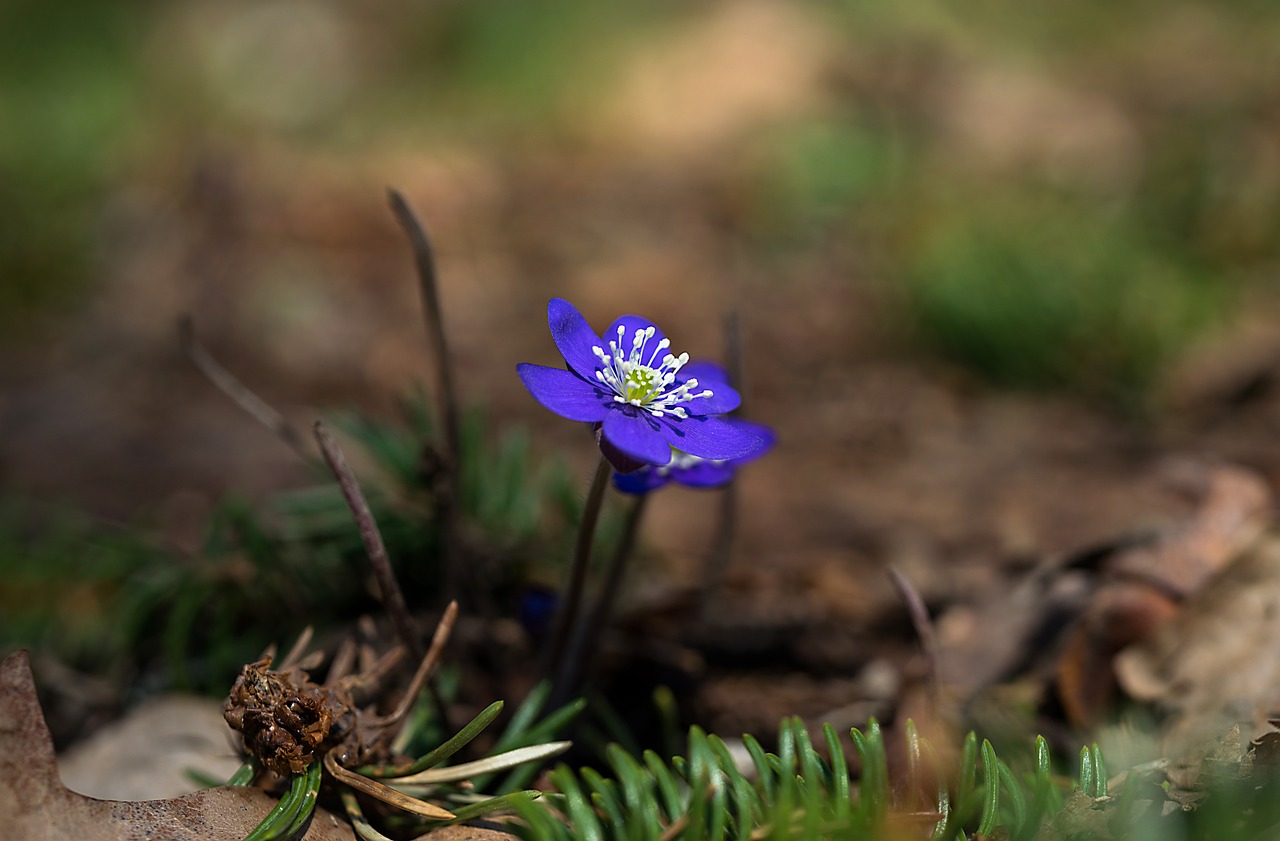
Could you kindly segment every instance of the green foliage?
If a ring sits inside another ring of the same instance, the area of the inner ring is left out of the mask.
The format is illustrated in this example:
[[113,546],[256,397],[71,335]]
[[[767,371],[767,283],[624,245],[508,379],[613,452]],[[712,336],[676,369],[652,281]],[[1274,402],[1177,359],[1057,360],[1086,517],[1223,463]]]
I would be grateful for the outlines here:
[[1065,387],[1130,408],[1140,406],[1160,381],[1170,362],[1224,310],[1223,290],[1155,247],[1145,245],[1123,219],[1090,216],[1085,208],[1049,203],[1030,213],[1023,201],[1001,205],[988,203],[944,219],[922,239],[906,278],[905,299],[915,319],[918,338],[951,360],[972,367],[995,382],[1024,387]]
[[[539,685],[521,705],[485,758],[448,767],[447,760],[475,740],[503,709],[503,701],[494,702],[463,727],[410,762],[360,767],[356,772],[356,782],[385,781],[391,789],[374,782],[375,790],[359,789],[375,798],[399,808],[406,798],[448,808],[443,818],[398,814],[400,830],[414,835],[445,823],[456,823],[524,806],[542,795],[537,790],[518,790],[543,762],[567,749],[569,742],[547,742],[582,710],[581,701],[539,719],[550,688],[546,683]],[[322,775],[322,761],[317,759],[304,773],[295,775],[280,802],[244,840],[253,841],[290,837],[303,826],[313,810]],[[386,838],[367,818],[364,809],[350,790],[342,789],[342,802],[358,836],[371,841]],[[229,781],[227,785],[249,785],[257,774],[258,767],[251,757]],[[426,720],[416,717],[409,719],[404,741],[413,745],[428,729]],[[492,794],[482,794],[493,783]],[[390,799],[376,792],[390,792]],[[349,785],[350,780],[334,780]],[[418,701],[427,701],[425,693]]]
[[637,34],[661,19],[660,9],[652,4],[603,4],[582,0],[552,0],[535,7],[492,0],[454,0],[422,8],[426,12],[407,28],[404,57],[408,64],[402,85],[413,90],[427,85],[436,102],[436,115],[442,107],[463,123],[500,128],[514,124],[526,129],[541,123],[554,123],[555,115],[562,110],[577,115],[583,103],[602,100],[608,95],[607,83],[616,73],[616,57]]
[[[256,501],[230,496],[216,509],[201,551],[189,556],[150,542],[141,531],[109,530],[68,512],[38,517],[18,500],[0,506],[0,562],[6,571],[6,586],[0,594],[0,638],[6,646],[37,646],[91,672],[122,677],[148,671],[156,682],[222,693],[240,666],[274,641],[288,639],[303,625],[327,626],[351,620],[375,608],[366,580],[369,566],[356,526],[336,484],[317,467],[317,484]],[[457,495],[464,557],[498,600],[514,600],[536,559],[566,557],[563,524],[574,519],[579,495],[570,473],[558,462],[535,468],[529,437],[516,428],[493,440],[482,413],[471,412],[463,424]],[[437,480],[430,455],[434,432],[423,397],[406,400],[400,421],[376,421],[348,412],[338,424],[365,450],[379,472],[360,478],[407,597],[415,606],[437,603],[442,572],[433,501]]]
[[749,180],[744,212],[754,245],[767,257],[781,243],[806,262],[822,259],[897,312],[906,335],[922,348],[1003,387],[1064,390],[1126,410],[1149,408],[1169,370],[1208,326],[1232,316],[1231,298],[1250,281],[1266,283],[1280,254],[1280,195],[1269,152],[1261,149],[1272,86],[1250,67],[1262,67],[1280,28],[1277,8],[1254,3],[1204,9],[1188,3],[1073,4],[1048,10],[989,4],[961,8],[947,3],[819,2],[810,7],[829,20],[842,57],[828,108],[770,131]]
[[0,5],[0,211],[5,219],[0,235],[0,335],[10,335],[28,324],[33,312],[53,304],[64,304],[85,288],[93,243],[95,214],[114,159],[130,137],[137,106],[134,88],[139,74],[140,28],[136,24],[137,7],[77,0],[52,6],[32,0],[12,0]]
[[[823,729],[826,757],[815,748],[801,719],[791,717],[780,724],[777,753],[766,753],[755,738],[745,735],[743,743],[751,762],[743,769],[724,741],[695,727],[690,730],[687,754],[664,762],[649,750],[640,762],[615,744],[607,753],[612,779],[586,767],[576,774],[562,764],[549,775],[556,792],[515,807],[525,824],[520,830],[525,837],[541,841],[613,838],[634,841],[649,839],[801,838],[872,839],[898,837],[893,829],[914,822],[935,841],[966,838],[975,830],[986,838],[1001,833],[1014,840],[1035,838],[1044,817],[1057,809],[1062,797],[1052,780],[1045,742],[1037,740],[1036,771],[1021,780],[985,740],[979,752],[975,735],[968,736],[960,764],[950,786],[943,778],[934,795],[922,795],[925,774],[922,756],[933,760],[933,749],[907,725],[909,765],[905,787],[891,787],[885,743],[877,722],[870,721],[865,733],[854,728],[850,733],[861,776],[854,794],[844,748],[833,727]],[[942,770],[930,760],[931,773]]]
[[293,777],[289,790],[258,827],[247,835],[243,841],[269,841],[292,838],[306,823],[314,810],[321,780],[322,763],[317,759],[309,767],[306,772]]
[[833,238],[848,239],[850,222],[856,218],[862,231],[884,217],[884,203],[893,194],[895,174],[905,152],[898,148],[898,139],[883,126],[838,115],[779,127],[768,136],[754,180],[757,193],[747,212],[752,236],[762,244],[805,250],[819,248]]

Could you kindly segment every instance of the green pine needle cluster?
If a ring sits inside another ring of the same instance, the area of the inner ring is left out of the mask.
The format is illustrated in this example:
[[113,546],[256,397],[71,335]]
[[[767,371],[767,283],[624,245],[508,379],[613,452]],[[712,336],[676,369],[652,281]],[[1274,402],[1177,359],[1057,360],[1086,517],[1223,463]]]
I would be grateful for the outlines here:
[[865,733],[855,728],[849,733],[861,778],[852,780],[846,747],[832,725],[823,726],[823,752],[813,744],[801,719],[785,718],[779,728],[777,753],[769,753],[749,734],[741,741],[750,762],[737,759],[725,741],[696,727],[690,730],[687,754],[665,761],[651,750],[636,758],[614,744],[607,750],[612,778],[586,767],[576,773],[563,764],[549,774],[556,793],[515,805],[523,824],[518,832],[535,841],[645,841],[674,838],[695,841],[718,839],[870,839],[910,837],[947,841],[997,833],[1013,841],[1035,838],[1045,818],[1064,803],[1060,784],[1052,775],[1047,743],[1037,738],[1034,771],[1019,777],[996,753],[990,742],[968,734],[955,778],[925,779],[938,769],[934,749],[907,724],[908,767],[901,787],[892,785],[883,733],[875,719],[869,722]]

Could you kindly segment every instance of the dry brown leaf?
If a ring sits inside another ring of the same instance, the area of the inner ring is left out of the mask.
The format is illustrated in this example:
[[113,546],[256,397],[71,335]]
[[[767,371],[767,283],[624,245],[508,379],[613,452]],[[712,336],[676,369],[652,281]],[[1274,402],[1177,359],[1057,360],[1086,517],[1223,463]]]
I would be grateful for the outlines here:
[[[128,802],[95,799],[67,790],[59,776],[52,740],[38,702],[26,651],[17,651],[0,663],[0,822],[6,837],[33,841],[63,841],[69,837],[84,841],[124,841],[144,837],[161,838],[173,841],[238,841],[251,832],[278,801],[259,789],[244,787],[218,787],[168,800]],[[304,838],[308,841],[352,841],[355,837],[350,825],[318,807]]]
[[1153,636],[1122,651],[1115,660],[1116,673],[1123,689],[1134,698],[1155,703],[1170,713],[1165,754],[1177,758],[1201,750],[1239,721],[1250,736],[1267,731],[1266,717],[1280,699],[1280,650],[1274,643],[1280,636],[1280,539],[1270,536],[1257,543],[1208,584],[1203,591],[1179,616],[1162,626]]
[[1106,568],[1110,575],[1144,580],[1183,598],[1194,596],[1213,576],[1254,542],[1267,527],[1272,499],[1265,481],[1253,471],[1230,465],[1206,466],[1189,461],[1176,466],[1169,478],[1192,502],[1194,509],[1180,527],[1163,532],[1156,541],[1125,550],[1107,561]]
[[1141,640],[1178,613],[1178,604],[1166,594],[1147,586],[1132,582],[1114,582],[1096,592],[1080,622],[1066,642],[1056,668],[1056,689],[1066,717],[1073,726],[1087,730],[1100,723],[1112,707],[1116,690],[1112,661],[1117,653],[1136,640]]
[[448,825],[424,835],[416,837],[413,841],[516,841],[519,837],[503,829],[501,823],[494,822],[476,825],[460,824]]
[[1162,532],[1155,539],[1119,550],[1103,562],[1106,578],[1098,588],[1066,642],[1056,668],[1056,692],[1072,725],[1089,730],[1104,718],[1113,704],[1116,686],[1112,661],[1119,652],[1148,638],[1180,612],[1180,601],[1194,598],[1212,578],[1256,541],[1267,523],[1270,495],[1263,480],[1251,471],[1229,465],[1205,466],[1187,462],[1171,477],[1195,505],[1191,515],[1179,527]]

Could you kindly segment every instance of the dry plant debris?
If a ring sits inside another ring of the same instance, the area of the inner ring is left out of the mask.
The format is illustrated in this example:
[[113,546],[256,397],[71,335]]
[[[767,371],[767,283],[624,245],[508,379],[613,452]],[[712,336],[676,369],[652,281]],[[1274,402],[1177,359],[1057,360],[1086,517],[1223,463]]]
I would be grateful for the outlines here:
[[351,731],[355,707],[348,694],[337,688],[331,689],[313,683],[296,667],[280,671],[269,670],[270,657],[245,666],[235,682],[225,705],[224,715],[230,726],[244,735],[246,749],[272,771],[283,776],[303,773],[327,744],[330,748]]
[[[215,787],[172,799],[134,802],[103,800],[84,796],[65,788],[59,776],[52,740],[39,705],[26,651],[17,651],[0,663],[0,822],[6,837],[28,841],[61,841],[72,837],[84,841],[130,841],[144,836],[179,841],[239,841],[252,831],[277,801],[263,790],[247,787]],[[306,841],[353,841],[355,835],[349,824],[318,807],[306,832]]]

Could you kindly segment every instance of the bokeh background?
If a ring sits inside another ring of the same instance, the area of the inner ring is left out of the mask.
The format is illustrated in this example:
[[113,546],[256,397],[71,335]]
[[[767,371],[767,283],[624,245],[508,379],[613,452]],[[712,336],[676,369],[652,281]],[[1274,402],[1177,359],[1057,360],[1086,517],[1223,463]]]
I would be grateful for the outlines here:
[[[84,570],[50,583],[33,558],[80,556],[101,564],[81,531],[51,546],[50,523],[144,532],[181,552],[198,553],[218,505],[232,492],[249,501],[312,481],[294,455],[211,387],[180,353],[176,322],[186,313],[213,354],[300,427],[337,408],[390,418],[400,398],[432,380],[410,253],[386,205],[386,188],[401,190],[425,222],[437,249],[446,317],[464,402],[484,406],[494,429],[526,428],[535,458],[561,458],[585,481],[593,451],[582,431],[540,410],[513,376],[517,361],[555,362],[543,308],[552,295],[571,299],[599,329],[623,311],[649,315],[694,356],[723,357],[725,314],[740,315],[747,413],[778,428],[778,450],[743,474],[739,541],[719,598],[733,616],[857,629],[898,604],[880,568],[897,563],[934,600],[958,600],[991,587],[1010,563],[1077,548],[1178,511],[1161,474],[1169,460],[1232,458],[1280,481],[1280,402],[1275,394],[1280,234],[1280,7],[1264,2],[893,3],[748,0],[709,3],[473,0],[130,2],[8,0],[0,10],[0,548],[7,643],[89,626],[118,591],[79,586]],[[641,582],[696,580],[716,508],[710,496],[675,490],[654,503]],[[808,665],[839,672],[851,657],[828,636]],[[820,692],[818,678],[798,678],[791,709]],[[717,708],[752,723],[740,697]]]

